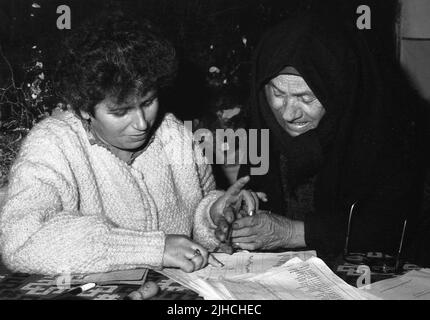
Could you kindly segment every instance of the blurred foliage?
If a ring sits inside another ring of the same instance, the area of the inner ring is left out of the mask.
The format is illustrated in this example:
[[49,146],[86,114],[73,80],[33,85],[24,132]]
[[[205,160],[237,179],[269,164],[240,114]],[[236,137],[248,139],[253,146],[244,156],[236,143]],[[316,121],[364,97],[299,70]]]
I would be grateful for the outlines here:
[[0,58],[7,67],[8,75],[0,87],[0,187],[7,182],[7,173],[18,151],[21,141],[33,126],[37,122],[50,115],[50,113],[55,106],[53,92],[51,82],[46,78],[41,52],[35,46],[30,54],[31,58],[29,62],[23,62],[19,74],[15,73],[8,59],[0,46]]
[[[49,115],[53,95],[52,91],[51,82],[45,78],[43,64],[38,57],[34,57],[31,62],[22,64],[22,77],[17,80],[11,67],[9,69],[10,73],[9,77],[10,81],[0,88],[0,104],[4,120],[0,124],[1,131],[6,132],[20,132],[25,133],[38,121]],[[11,65],[4,55],[0,46],[0,53],[1,57],[7,65]]]

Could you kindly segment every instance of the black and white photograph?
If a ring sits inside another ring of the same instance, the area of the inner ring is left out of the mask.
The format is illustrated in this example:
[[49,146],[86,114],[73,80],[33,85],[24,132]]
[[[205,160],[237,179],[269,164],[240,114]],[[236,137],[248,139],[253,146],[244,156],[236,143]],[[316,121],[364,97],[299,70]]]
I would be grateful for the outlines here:
[[139,300],[160,319],[272,318],[284,305],[270,306],[273,300],[430,300],[430,0],[421,0],[53,0],[0,0],[0,300]]

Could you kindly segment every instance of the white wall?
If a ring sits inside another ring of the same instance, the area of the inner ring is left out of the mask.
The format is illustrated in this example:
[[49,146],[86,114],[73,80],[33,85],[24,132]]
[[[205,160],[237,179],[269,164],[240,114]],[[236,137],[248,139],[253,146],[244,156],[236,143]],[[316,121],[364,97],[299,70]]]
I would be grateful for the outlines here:
[[415,38],[425,38],[430,39],[430,0],[402,0],[401,3],[402,8],[401,21],[402,24],[401,29],[402,37]]
[[430,0],[401,0],[400,39],[400,59],[402,64],[411,77],[417,87],[423,96],[430,101]]

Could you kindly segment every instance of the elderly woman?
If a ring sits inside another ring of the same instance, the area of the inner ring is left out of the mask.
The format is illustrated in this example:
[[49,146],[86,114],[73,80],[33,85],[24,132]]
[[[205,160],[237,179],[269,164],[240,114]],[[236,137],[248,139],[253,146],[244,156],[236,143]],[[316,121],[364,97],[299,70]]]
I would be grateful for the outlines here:
[[[321,256],[337,256],[343,249],[358,252],[377,251],[392,253],[398,250],[405,219],[408,219],[408,230],[412,233],[415,215],[419,208],[421,167],[419,157],[416,122],[416,106],[381,79],[379,70],[365,42],[352,31],[311,15],[291,19],[267,32],[256,49],[254,58],[249,127],[258,129],[269,128],[270,135],[270,167],[267,175],[251,177],[251,189],[266,192],[269,201],[258,214],[237,220],[233,226],[233,241],[236,247],[249,250],[269,250],[304,247],[316,249]],[[240,176],[248,175],[250,166],[241,166]],[[349,242],[345,248],[347,234]]]
[[81,273],[106,271],[144,266],[153,268],[178,267],[188,272],[200,269],[211,261],[206,248],[215,248],[219,243],[215,236],[215,220],[218,225],[225,207],[235,202],[248,179],[241,179],[225,193],[215,191],[213,176],[192,136],[173,115],[163,113],[158,100],[158,91],[167,86],[177,70],[174,48],[148,24],[142,25],[118,15],[99,19],[75,31],[66,42],[58,71],[60,80],[57,91],[73,111],[57,113],[36,125],[25,140],[12,170],[6,203],[1,213],[1,254],[6,265],[15,271],[55,274],[63,272]]

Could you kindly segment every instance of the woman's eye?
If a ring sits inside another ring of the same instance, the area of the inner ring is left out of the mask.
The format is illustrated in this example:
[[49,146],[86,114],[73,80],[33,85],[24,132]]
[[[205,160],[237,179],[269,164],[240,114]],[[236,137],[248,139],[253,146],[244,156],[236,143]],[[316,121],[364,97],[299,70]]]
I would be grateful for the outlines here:
[[316,97],[312,95],[305,95],[301,97],[303,102],[308,103],[310,103],[316,100]]
[[158,97],[154,97],[151,99],[146,101],[141,104],[141,107],[145,107],[143,108],[151,106],[157,98]]
[[111,112],[111,114],[115,115],[113,116],[121,117],[126,115],[128,111],[127,109],[123,109],[119,110],[116,110]]
[[277,97],[283,97],[283,93],[275,89],[273,91],[274,96]]

